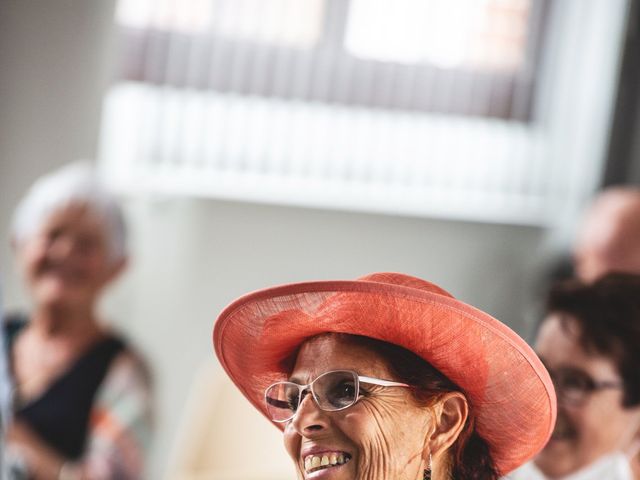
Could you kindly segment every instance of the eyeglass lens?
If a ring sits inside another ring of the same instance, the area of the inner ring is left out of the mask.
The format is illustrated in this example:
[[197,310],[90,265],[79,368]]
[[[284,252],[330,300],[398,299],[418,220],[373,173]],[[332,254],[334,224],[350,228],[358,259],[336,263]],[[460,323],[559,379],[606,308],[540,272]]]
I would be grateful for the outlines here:
[[558,391],[559,396],[565,401],[577,405],[581,404],[594,392],[602,388],[606,388],[614,384],[607,382],[597,382],[585,372],[577,369],[560,369],[553,373],[552,377]]
[[[319,407],[326,411],[336,411],[349,407],[355,403],[358,393],[358,381],[356,373],[349,371],[332,371],[317,377],[309,386],[314,399]],[[268,388],[265,394],[267,410],[272,419],[277,422],[283,422],[293,418],[301,402],[301,397],[307,389],[293,382],[279,382]]]
[[593,389],[593,382],[591,378],[582,373],[571,371],[561,371],[556,375],[557,379],[557,382],[566,393],[577,394],[587,393]]

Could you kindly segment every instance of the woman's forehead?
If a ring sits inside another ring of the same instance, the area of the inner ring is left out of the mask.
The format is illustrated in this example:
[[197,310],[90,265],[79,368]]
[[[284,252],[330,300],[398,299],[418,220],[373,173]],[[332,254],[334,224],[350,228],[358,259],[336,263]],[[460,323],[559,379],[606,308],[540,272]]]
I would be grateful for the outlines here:
[[544,319],[539,328],[536,340],[536,345],[546,346],[549,343],[566,343],[569,345],[577,344],[579,339],[580,331],[579,324],[573,316],[551,311]]
[[101,214],[97,210],[88,203],[76,201],[61,206],[53,210],[43,218],[39,230],[59,226],[67,226],[78,229],[91,230],[106,236],[108,231],[105,227],[105,222]]
[[299,350],[293,370],[290,376],[291,379],[307,381],[326,371],[341,369],[353,370],[362,375],[377,376],[390,374],[386,359],[369,347],[361,345],[344,335],[327,334],[314,337],[304,342]]
[[579,323],[573,318],[554,314],[547,317],[542,324],[535,345],[535,350],[549,368],[570,367],[576,367],[586,371],[592,375],[606,377],[617,376],[617,371],[614,360],[610,357],[592,352],[587,352],[582,346],[579,340],[580,330]]

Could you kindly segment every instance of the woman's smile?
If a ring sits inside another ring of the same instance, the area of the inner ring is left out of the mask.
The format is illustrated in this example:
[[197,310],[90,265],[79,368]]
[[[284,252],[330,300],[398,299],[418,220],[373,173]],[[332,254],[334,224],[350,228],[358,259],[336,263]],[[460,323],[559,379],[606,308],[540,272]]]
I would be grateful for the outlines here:
[[339,450],[322,450],[314,449],[313,453],[307,453],[302,456],[302,462],[304,466],[305,477],[311,479],[322,478],[331,471],[337,471],[351,460],[352,456],[347,452]]

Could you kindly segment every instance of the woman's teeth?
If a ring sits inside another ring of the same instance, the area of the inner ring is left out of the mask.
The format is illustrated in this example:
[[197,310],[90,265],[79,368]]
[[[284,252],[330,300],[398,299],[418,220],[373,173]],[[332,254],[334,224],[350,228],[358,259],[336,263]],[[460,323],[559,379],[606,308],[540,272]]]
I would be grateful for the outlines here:
[[349,454],[338,452],[333,453],[327,453],[320,455],[310,455],[304,458],[304,466],[306,473],[308,473],[346,463],[350,460]]

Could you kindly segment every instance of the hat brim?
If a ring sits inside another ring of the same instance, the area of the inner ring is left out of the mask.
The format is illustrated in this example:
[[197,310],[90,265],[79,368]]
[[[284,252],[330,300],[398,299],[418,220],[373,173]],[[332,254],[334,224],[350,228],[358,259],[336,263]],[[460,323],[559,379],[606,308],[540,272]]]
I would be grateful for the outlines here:
[[[516,333],[491,316],[451,297],[435,286],[427,291],[409,286],[373,281],[329,281],[300,283],[270,288],[245,295],[228,306],[218,317],[213,334],[215,351],[224,369],[246,398],[268,418],[264,403],[264,389],[272,383],[287,377],[290,373],[284,365],[306,339],[327,332],[345,333],[370,337],[398,345],[417,354],[440,371],[461,388],[467,396],[476,422],[476,430],[489,445],[496,468],[503,475],[522,465],[540,451],[549,439],[555,423],[556,409],[554,389],[548,373],[534,352]],[[283,424],[274,423],[278,428],[283,429]]]

